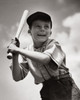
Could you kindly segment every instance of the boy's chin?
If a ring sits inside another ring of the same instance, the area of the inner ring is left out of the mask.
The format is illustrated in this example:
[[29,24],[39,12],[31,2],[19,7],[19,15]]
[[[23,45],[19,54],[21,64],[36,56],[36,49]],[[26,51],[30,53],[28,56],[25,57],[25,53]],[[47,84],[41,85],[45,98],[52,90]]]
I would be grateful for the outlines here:
[[48,40],[46,39],[42,39],[38,40],[40,42],[44,42]]

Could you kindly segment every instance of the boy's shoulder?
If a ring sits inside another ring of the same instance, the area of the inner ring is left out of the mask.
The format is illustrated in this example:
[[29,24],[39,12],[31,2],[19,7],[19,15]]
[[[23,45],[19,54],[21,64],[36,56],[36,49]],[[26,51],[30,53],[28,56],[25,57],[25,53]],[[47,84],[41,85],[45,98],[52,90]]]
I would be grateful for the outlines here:
[[57,45],[60,45],[58,41],[54,39],[48,39],[47,42],[47,44],[52,44],[50,43],[54,44],[53,43]]
[[46,47],[49,48],[50,48],[54,45],[60,46],[59,42],[54,39],[48,39],[46,43]]

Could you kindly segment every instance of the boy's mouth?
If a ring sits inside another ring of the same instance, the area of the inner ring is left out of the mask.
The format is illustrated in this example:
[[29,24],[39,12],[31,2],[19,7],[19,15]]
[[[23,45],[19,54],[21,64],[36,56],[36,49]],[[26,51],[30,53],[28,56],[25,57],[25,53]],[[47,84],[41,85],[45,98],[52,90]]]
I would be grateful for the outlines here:
[[47,36],[44,34],[39,34],[36,36]]

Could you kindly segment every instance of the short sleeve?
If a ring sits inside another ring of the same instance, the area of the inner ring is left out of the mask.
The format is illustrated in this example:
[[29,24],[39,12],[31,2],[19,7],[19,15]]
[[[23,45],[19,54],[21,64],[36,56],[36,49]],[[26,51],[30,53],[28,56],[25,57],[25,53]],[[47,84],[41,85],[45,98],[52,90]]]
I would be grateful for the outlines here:
[[50,57],[59,67],[61,65],[65,57],[65,55],[62,49],[61,48],[60,44],[59,43],[55,41],[51,41],[48,45],[47,43],[46,50],[43,52],[46,54],[49,56],[50,56]]

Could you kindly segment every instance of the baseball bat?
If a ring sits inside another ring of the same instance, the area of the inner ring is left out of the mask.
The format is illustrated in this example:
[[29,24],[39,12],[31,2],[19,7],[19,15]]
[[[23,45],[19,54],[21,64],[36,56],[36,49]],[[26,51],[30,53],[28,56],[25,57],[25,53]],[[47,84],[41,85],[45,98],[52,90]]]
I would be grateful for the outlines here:
[[[19,39],[21,32],[25,24],[27,18],[28,12],[28,10],[24,10],[24,11],[19,24],[15,37],[15,38]],[[12,53],[8,53],[7,56],[8,59],[12,59]]]

